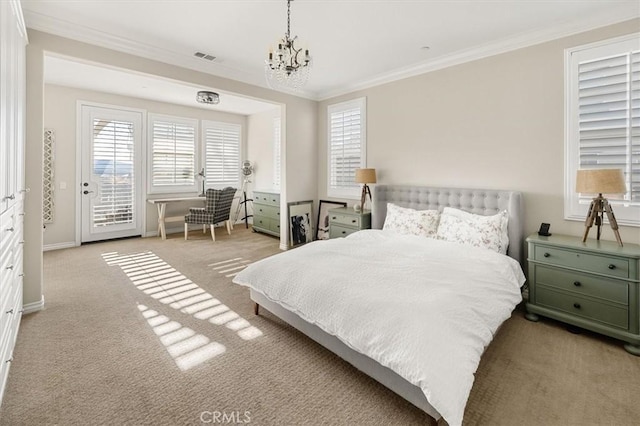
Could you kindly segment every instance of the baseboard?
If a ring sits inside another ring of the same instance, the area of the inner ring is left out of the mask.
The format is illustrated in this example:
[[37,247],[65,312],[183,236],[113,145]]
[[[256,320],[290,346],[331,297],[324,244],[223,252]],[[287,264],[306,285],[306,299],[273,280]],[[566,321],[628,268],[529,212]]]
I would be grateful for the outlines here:
[[23,307],[23,313],[24,315],[36,312],[42,310],[44,307],[44,295],[43,295],[40,301],[34,302],[28,304],[24,304]]
[[72,248],[76,247],[76,246],[75,242],[66,242],[62,243],[58,243],[43,245],[43,251],[47,251],[63,249]]

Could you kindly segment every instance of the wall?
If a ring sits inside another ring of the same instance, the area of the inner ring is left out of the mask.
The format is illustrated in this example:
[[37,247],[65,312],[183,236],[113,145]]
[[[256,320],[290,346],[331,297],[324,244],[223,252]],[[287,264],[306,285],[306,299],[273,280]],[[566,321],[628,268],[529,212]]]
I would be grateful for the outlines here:
[[[56,186],[55,195],[54,222],[45,226],[44,246],[71,246],[75,245],[76,200],[81,183],[76,181],[76,147],[78,142],[76,138],[77,126],[77,101],[85,101],[115,106],[119,106],[144,110],[148,113],[153,113],[205,120],[209,120],[240,124],[242,128],[242,150],[246,153],[246,117],[241,115],[146,100],[98,92],[46,84],[45,89],[44,114],[44,127],[54,129],[56,133],[55,153],[56,157],[54,172]],[[155,206],[145,202],[146,228],[145,235],[157,232],[157,210]],[[187,211],[189,203],[173,203],[167,206],[167,216],[179,215]],[[202,146],[200,136],[202,130],[199,126],[197,139],[198,143],[197,149],[201,156]],[[147,198],[169,197],[172,194],[154,194]],[[147,141],[143,140],[143,155],[146,155]],[[66,190],[59,187],[62,182],[66,182]],[[176,230],[182,231],[182,224]],[[148,127],[145,119],[143,127]]]
[[[564,220],[564,49],[638,31],[640,27],[639,19],[603,28],[363,90],[320,102],[318,118],[318,155],[319,160],[318,193],[321,199],[326,197],[327,164],[326,155],[327,124],[326,109],[330,104],[363,96],[367,96],[367,165],[377,169],[379,183],[520,190],[525,194],[525,232],[536,232],[541,222],[551,223],[551,233],[582,235],[584,223]],[[640,227],[620,227],[622,241],[640,243]],[[614,239],[611,229],[605,226],[602,239]]]
[[[316,177],[317,167],[314,156],[308,154],[316,152],[316,132],[317,102],[232,80],[179,67],[33,30],[29,30],[29,44],[27,48],[27,156],[26,160],[27,184],[32,190],[28,201],[29,217],[25,219],[25,226],[31,229],[25,236],[25,267],[31,268],[34,272],[29,280],[25,280],[25,303],[40,301],[43,293],[42,262],[42,181],[41,177],[43,148],[42,144],[44,95],[43,60],[45,52],[56,54],[186,82],[261,99],[283,105],[287,136],[283,140],[283,150],[287,139],[295,140],[283,157],[283,179],[286,179],[286,168],[292,165],[291,182],[286,182],[282,190],[282,203],[285,207],[290,195],[296,199],[315,197],[317,192]],[[301,168],[305,168],[305,176],[295,180],[295,172]],[[282,233],[281,246],[287,241],[287,233]]]
[[254,174],[252,177],[252,182],[251,189],[259,189],[263,190],[274,189],[274,166],[273,127],[274,119],[281,116],[280,108],[275,109],[251,115],[247,117],[247,154],[246,158],[254,163]]

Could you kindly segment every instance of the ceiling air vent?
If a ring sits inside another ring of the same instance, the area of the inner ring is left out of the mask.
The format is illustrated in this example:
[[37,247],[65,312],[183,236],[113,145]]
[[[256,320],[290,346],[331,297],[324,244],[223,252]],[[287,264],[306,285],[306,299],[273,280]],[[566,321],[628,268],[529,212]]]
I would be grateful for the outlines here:
[[209,61],[212,61],[217,58],[216,57],[212,55],[206,53],[200,52],[195,52],[194,55],[195,56],[201,59]]

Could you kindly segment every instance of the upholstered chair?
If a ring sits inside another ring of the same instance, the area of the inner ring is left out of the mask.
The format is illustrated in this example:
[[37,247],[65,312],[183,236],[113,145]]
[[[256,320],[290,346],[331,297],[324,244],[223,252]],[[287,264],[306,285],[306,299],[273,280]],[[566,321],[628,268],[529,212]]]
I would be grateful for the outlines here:
[[188,224],[194,224],[203,225],[203,231],[206,232],[206,225],[210,225],[212,240],[215,241],[214,225],[223,222],[225,223],[228,234],[230,235],[232,227],[230,219],[231,209],[232,203],[236,192],[236,188],[228,187],[221,190],[213,189],[207,189],[205,196],[205,208],[190,208],[189,213],[185,215],[184,236],[186,241],[188,237]]

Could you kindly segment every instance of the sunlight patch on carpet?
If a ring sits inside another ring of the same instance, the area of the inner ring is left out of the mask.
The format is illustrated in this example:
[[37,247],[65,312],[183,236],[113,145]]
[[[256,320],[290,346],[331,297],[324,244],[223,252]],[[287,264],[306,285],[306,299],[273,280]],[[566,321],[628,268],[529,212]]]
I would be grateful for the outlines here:
[[208,265],[215,271],[228,277],[233,277],[239,273],[243,269],[247,267],[252,261],[237,257],[239,258],[235,258],[217,262]]
[[217,342],[211,342],[209,338],[190,329],[153,310],[142,304],[138,304],[138,308],[142,315],[147,321],[148,324],[159,338],[161,342],[180,370],[185,371],[203,363],[225,352],[226,350],[225,346]]
[[[146,295],[181,312],[216,325],[225,325],[228,329],[234,331],[242,340],[250,340],[263,335],[261,331],[221,302],[150,251],[121,255],[117,252],[103,253],[102,257],[110,266],[119,266],[135,286]],[[226,277],[236,275],[232,271],[244,268],[251,261],[240,258],[236,258],[209,265],[221,274],[232,273]]]

